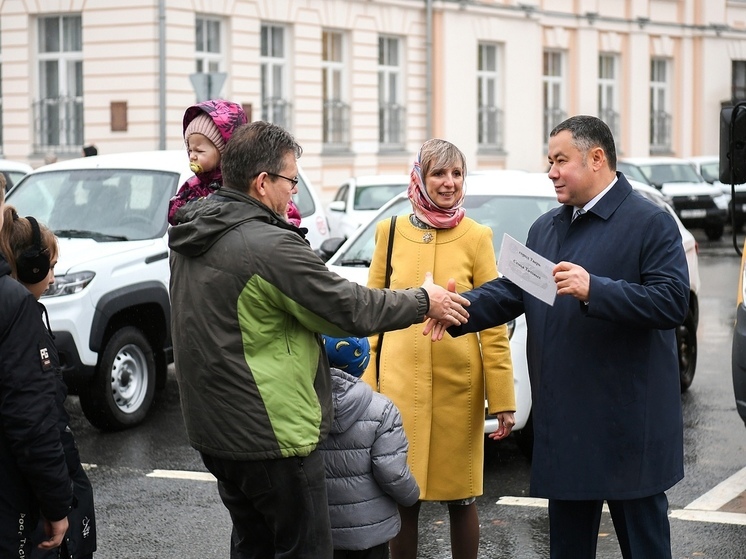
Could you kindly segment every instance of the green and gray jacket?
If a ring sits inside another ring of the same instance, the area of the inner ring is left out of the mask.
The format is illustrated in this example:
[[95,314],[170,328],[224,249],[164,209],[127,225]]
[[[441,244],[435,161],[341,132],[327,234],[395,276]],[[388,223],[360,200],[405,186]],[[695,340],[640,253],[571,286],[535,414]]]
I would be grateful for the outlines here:
[[180,223],[169,230],[172,327],[176,372],[187,433],[192,446],[207,455],[236,460],[258,460],[308,455],[329,432],[332,411],[329,367],[318,334],[366,336],[376,332],[404,328],[423,319],[429,305],[424,290],[372,290],[346,280],[328,270],[306,242],[301,233],[261,203],[244,194],[225,187],[209,198],[193,201],[181,210]]

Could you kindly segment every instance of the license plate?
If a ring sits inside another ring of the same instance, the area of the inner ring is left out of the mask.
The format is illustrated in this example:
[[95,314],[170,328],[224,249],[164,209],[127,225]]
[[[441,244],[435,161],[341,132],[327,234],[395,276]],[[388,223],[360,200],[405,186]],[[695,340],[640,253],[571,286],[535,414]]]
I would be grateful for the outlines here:
[[707,213],[707,209],[692,209],[688,210],[681,210],[681,218],[684,219],[702,218],[706,217]]

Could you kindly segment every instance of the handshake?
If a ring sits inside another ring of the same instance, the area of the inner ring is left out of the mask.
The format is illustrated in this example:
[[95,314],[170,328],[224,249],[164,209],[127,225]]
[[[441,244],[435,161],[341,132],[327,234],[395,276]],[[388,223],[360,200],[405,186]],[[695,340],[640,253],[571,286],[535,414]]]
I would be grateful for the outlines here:
[[456,292],[455,279],[448,280],[447,289],[433,283],[432,273],[428,272],[421,287],[426,291],[430,302],[429,308],[426,314],[427,322],[422,335],[431,335],[432,342],[441,340],[447,327],[463,324],[467,322],[469,315],[466,309],[470,304],[468,300]]

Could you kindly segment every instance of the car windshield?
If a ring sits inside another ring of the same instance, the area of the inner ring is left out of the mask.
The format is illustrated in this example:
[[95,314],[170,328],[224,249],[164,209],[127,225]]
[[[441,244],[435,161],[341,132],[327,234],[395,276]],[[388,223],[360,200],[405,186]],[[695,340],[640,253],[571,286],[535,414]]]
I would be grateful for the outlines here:
[[700,168],[702,176],[706,181],[711,183],[718,180],[719,176],[719,161],[714,161],[712,162],[703,163]]
[[355,191],[354,210],[376,210],[380,208],[387,202],[400,193],[406,190],[408,186],[407,184],[383,184],[385,185],[358,186]]
[[58,237],[70,237],[91,238],[101,241],[152,239],[163,236],[167,228],[168,201],[175,194],[179,179],[178,173],[139,170],[82,169],[74,170],[54,171],[28,175],[25,180],[10,192],[6,203],[16,206],[19,215],[32,215],[52,229]]
[[692,166],[686,163],[678,164],[674,163],[666,164],[644,164],[639,166],[641,171],[645,176],[649,183],[659,186],[666,183],[674,183],[687,182],[700,183],[704,181]]
[[[524,244],[530,227],[537,217],[559,204],[555,197],[467,195],[464,204],[467,216],[482,224],[489,226],[493,232],[493,244],[497,259],[504,232],[508,234]],[[332,260],[332,265],[369,267],[375,243],[375,223],[368,223],[358,238]],[[378,219],[383,219],[396,215],[409,215],[411,211],[411,204],[407,198],[401,198],[388,206]]]
[[315,213],[316,207],[313,197],[308,191],[309,187],[305,182],[302,176],[298,175],[297,192],[292,197],[294,202],[298,208],[301,217],[307,217]]
[[636,180],[643,183],[648,185],[652,185],[650,181],[642,172],[639,168],[634,165],[629,164],[622,162],[617,162],[617,170],[623,173],[627,178],[631,179]]

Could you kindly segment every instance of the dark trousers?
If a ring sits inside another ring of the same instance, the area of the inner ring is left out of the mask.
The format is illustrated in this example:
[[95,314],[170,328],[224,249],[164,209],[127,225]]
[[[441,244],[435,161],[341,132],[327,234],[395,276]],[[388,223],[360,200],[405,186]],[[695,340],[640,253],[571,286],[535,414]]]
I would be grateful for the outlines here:
[[203,461],[208,470],[217,478],[220,497],[231,515],[233,527],[231,556],[246,559],[330,559],[333,555],[327,500],[324,463],[321,455],[314,450],[309,456],[257,461],[235,461],[202,454]]
[[[624,559],[671,559],[670,525],[667,514],[668,504],[665,492],[640,499],[607,501],[621,550]],[[571,501],[550,499],[549,504],[550,532],[550,559],[595,559],[603,501]]]
[[335,559],[389,559],[389,553],[388,542],[387,542],[365,550],[335,550],[333,557]]

